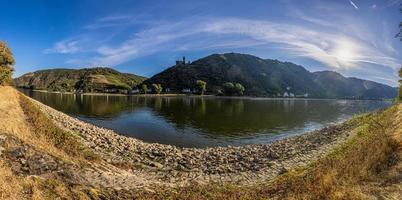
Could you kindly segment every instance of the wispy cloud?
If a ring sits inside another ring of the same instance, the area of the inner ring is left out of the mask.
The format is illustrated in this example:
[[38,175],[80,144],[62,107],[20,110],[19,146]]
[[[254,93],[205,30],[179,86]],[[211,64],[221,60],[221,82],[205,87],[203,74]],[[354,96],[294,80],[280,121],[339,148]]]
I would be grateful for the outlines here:
[[349,1],[352,6],[357,10],[360,8],[351,0]]
[[75,53],[79,51],[80,49],[78,42],[79,41],[73,40],[64,40],[62,41],[56,42],[53,46],[53,47],[46,49],[43,51],[45,54],[56,53],[62,54]]
[[[341,14],[324,18],[299,11],[293,10],[291,18],[298,21],[277,22],[270,20],[259,20],[234,17],[190,17],[182,20],[168,21],[163,21],[148,23],[140,29],[125,29],[132,32],[125,38],[119,38],[118,42],[112,40],[103,42],[94,39],[83,44],[77,40],[63,40],[55,44],[52,48],[46,49],[44,53],[77,53],[83,50],[91,52],[90,56],[83,59],[69,58],[68,63],[87,65],[115,66],[148,55],[166,52],[207,50],[212,51],[221,50],[233,51],[234,49],[255,48],[264,51],[267,47],[276,49],[276,53],[284,55],[290,60],[294,58],[306,58],[316,61],[326,67],[342,71],[356,72],[364,70],[365,66],[371,66],[370,70],[376,69],[377,74],[382,72],[376,68],[385,69],[381,80],[393,80],[394,74],[400,66],[401,61],[394,55],[398,54],[385,35],[372,35],[370,30],[354,19]],[[126,26],[130,27],[139,16],[119,15],[112,15],[97,20],[83,29],[89,32],[99,28],[110,28]],[[350,4],[356,9],[360,8],[351,0]],[[328,19],[338,19],[336,23]],[[375,78],[376,74],[369,74]],[[305,23],[296,23],[301,21]]]
[[[222,18],[220,19],[208,19],[198,20],[196,24],[193,19],[176,23],[170,23],[161,26],[155,27],[136,33],[134,38],[127,40],[116,46],[111,46],[103,45],[96,49],[98,55],[90,60],[94,64],[117,65],[142,56],[151,54],[160,51],[173,51],[176,49],[204,49],[237,48],[257,46],[273,44],[279,44],[286,49],[286,53],[296,56],[310,58],[334,68],[345,68],[358,67],[360,63],[368,63],[385,64],[394,68],[400,67],[397,60],[384,54],[376,49],[357,39],[348,36],[327,32],[311,30],[300,26],[289,24],[281,24],[268,21],[251,20],[234,18]],[[345,58],[345,54],[354,54],[351,56]],[[188,37],[191,37],[192,42],[188,42]]]

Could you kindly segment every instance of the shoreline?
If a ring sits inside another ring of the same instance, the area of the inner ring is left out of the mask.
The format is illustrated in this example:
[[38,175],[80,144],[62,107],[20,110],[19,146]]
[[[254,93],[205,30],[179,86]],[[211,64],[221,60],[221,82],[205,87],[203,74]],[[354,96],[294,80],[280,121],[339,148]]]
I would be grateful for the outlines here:
[[[355,124],[348,121],[340,124],[329,126],[319,130],[278,140],[268,144],[259,144],[231,147],[185,148],[155,143],[147,143],[137,139],[124,136],[108,129],[102,128],[86,123],[47,106],[30,98],[35,105],[53,121],[56,125],[64,130],[77,133],[82,141],[108,163],[117,167],[122,166],[130,173],[137,174],[147,177],[156,185],[173,186],[183,186],[194,182],[199,184],[218,183],[231,183],[241,185],[257,184],[271,180],[278,175],[285,173],[291,169],[306,166],[330,152],[334,147],[348,139],[352,134]],[[113,180],[120,187],[136,187],[121,181]]]
[[19,90],[25,90],[44,93],[68,95],[72,95],[95,96],[112,96],[135,97],[175,97],[210,98],[231,99],[235,99],[258,100],[289,100],[287,101],[296,100],[337,100],[360,101],[389,101],[393,100],[385,99],[357,99],[335,98],[312,98],[296,97],[292,98],[278,97],[270,97],[248,96],[228,96],[206,95],[187,94],[179,93],[156,94],[130,94],[108,93],[82,93],[66,92],[50,91],[44,90],[28,89],[19,87],[15,87]]

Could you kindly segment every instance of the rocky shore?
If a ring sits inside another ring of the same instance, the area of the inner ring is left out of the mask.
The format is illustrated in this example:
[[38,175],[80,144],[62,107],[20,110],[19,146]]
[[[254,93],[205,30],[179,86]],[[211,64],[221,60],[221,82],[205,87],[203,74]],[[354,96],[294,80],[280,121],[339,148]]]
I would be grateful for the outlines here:
[[130,181],[126,178],[117,177],[113,180],[97,180],[102,186],[120,186],[126,188],[143,187],[138,184],[148,185],[183,186],[192,183],[205,184],[210,182],[219,183],[227,183],[247,185],[271,180],[274,177],[296,167],[302,167],[314,161],[330,151],[336,145],[343,142],[351,135],[356,124],[348,122],[324,128],[320,130],[288,138],[264,145],[250,145],[238,147],[218,147],[201,149],[193,148],[181,148],[169,145],[146,143],[136,139],[120,135],[111,130],[98,127],[81,121],[47,106],[35,100],[31,100],[60,127],[65,130],[74,132],[79,135],[83,142],[100,155],[103,160],[124,172],[126,176],[131,178],[142,177],[143,181]]

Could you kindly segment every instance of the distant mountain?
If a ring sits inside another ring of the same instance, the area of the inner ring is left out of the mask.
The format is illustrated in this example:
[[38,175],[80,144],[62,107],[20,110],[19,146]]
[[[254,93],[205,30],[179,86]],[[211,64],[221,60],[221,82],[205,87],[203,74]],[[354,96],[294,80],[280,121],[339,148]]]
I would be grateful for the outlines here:
[[349,97],[356,96],[364,99],[379,98],[394,98],[397,94],[397,89],[386,85],[371,81],[355,78],[347,78],[336,72],[330,71],[321,71],[319,72],[314,72],[314,82],[321,86],[323,88],[325,97],[333,98],[342,97]]
[[131,74],[122,73],[110,68],[101,68],[70,69],[56,69],[42,70],[25,74],[18,78],[14,79],[15,83],[17,87],[55,91],[64,91],[103,92],[107,91],[130,90],[134,85],[138,85],[147,78]]
[[188,64],[181,62],[144,81],[144,84],[158,83],[165,87],[169,88],[173,91],[180,91],[186,88],[194,88],[196,80],[202,80],[207,82],[207,87],[208,91],[214,93],[221,89],[222,84],[226,82],[237,82],[242,84],[246,89],[245,94],[253,96],[281,96],[286,92],[301,95],[308,93],[310,97],[329,98],[363,98],[368,99],[391,98],[396,97],[396,92],[395,88],[382,84],[370,81],[353,78],[347,78],[338,73],[328,71],[311,73],[301,66],[288,62],[282,62],[277,60],[263,59],[251,55],[235,53],[227,53],[225,54],[214,54]]

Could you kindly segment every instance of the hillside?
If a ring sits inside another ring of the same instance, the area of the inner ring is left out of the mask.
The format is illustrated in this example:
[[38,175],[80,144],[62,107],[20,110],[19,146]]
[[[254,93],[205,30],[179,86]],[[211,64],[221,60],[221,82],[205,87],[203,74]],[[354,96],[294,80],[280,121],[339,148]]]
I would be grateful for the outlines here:
[[328,71],[323,71],[319,72],[314,72],[314,82],[320,85],[324,89],[324,93],[326,97],[335,98],[341,96],[351,97],[355,96],[367,99],[379,97],[386,98],[392,98],[396,96],[396,89],[393,88],[386,85],[371,81],[354,78],[347,78],[336,72]]
[[147,78],[131,74],[122,73],[110,68],[86,68],[82,69],[56,69],[42,70],[26,74],[14,80],[17,87],[53,91],[72,92],[76,91],[89,92],[116,92],[119,90],[128,90],[132,88],[132,86],[140,84],[140,83]]
[[207,82],[207,87],[208,91],[214,93],[221,88],[222,84],[226,82],[240,82],[246,89],[245,95],[258,96],[281,96],[288,91],[287,88],[290,87],[289,91],[297,95],[301,95],[308,93],[310,97],[331,98],[365,98],[369,99],[388,98],[392,98],[396,96],[396,90],[389,86],[369,81],[353,78],[347,78],[335,72],[319,72],[311,73],[303,67],[289,62],[282,62],[277,60],[265,59],[265,60],[251,55],[234,53],[228,53],[224,54],[214,54],[198,60],[189,64],[180,64],[173,66],[143,82],[146,84],[158,83],[175,91],[179,91],[185,88],[194,88],[195,80],[202,80]]

